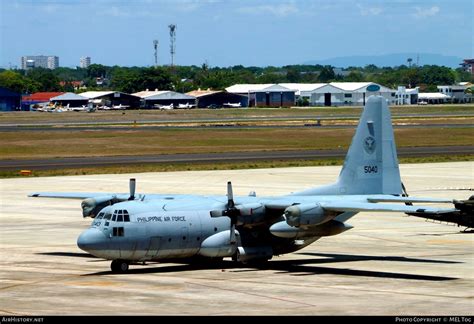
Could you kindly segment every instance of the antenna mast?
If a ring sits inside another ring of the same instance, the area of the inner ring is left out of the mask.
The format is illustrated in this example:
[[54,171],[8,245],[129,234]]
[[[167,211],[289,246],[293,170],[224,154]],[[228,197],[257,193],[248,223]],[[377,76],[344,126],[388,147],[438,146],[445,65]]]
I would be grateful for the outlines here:
[[175,46],[176,40],[176,31],[177,27],[175,24],[171,24],[167,27],[169,27],[170,37],[170,45],[171,63],[171,67],[175,66],[174,65],[174,58],[176,51],[176,44]]
[[159,66],[158,65],[158,44],[159,44],[158,40],[153,40],[154,49],[154,53],[155,67]]

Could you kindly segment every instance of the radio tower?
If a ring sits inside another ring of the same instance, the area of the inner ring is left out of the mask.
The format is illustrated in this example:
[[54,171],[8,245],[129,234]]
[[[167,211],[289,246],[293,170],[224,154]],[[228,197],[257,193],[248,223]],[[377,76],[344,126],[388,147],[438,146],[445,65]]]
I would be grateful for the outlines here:
[[175,66],[174,65],[174,56],[176,52],[176,44],[175,46],[176,38],[176,31],[177,27],[175,24],[171,24],[167,27],[169,27],[170,35],[170,45],[171,63],[171,67]]
[[159,66],[158,65],[158,44],[159,44],[158,40],[153,40],[154,50],[155,67]]

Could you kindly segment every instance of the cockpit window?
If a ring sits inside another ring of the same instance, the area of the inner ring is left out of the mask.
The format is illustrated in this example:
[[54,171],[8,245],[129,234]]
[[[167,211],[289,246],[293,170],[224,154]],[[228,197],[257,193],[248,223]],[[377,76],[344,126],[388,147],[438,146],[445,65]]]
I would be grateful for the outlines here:
[[104,215],[104,212],[100,212],[96,217],[96,219],[102,219]]
[[112,221],[123,222],[130,222],[130,216],[127,210],[115,210],[113,214]]
[[106,212],[104,216],[104,219],[109,220],[110,220],[110,219],[112,215],[113,214],[109,213]]

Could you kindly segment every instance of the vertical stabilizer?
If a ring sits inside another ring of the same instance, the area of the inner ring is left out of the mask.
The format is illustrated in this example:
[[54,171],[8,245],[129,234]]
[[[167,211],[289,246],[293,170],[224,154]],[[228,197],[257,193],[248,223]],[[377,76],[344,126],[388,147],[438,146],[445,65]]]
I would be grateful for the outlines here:
[[368,99],[362,114],[355,134],[353,138],[338,179],[336,183],[331,185],[314,188],[295,194],[298,195],[341,194],[351,195],[362,194],[402,194],[400,175],[395,142],[391,120],[390,110],[389,110],[386,99],[380,96],[371,96]]

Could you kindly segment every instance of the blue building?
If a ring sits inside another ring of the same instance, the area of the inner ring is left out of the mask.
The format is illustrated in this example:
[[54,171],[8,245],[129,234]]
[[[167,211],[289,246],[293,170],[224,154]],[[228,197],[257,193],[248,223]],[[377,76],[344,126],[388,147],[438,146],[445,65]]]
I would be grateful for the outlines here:
[[15,111],[20,109],[21,98],[21,94],[19,94],[8,89],[3,87],[0,87],[0,111]]

